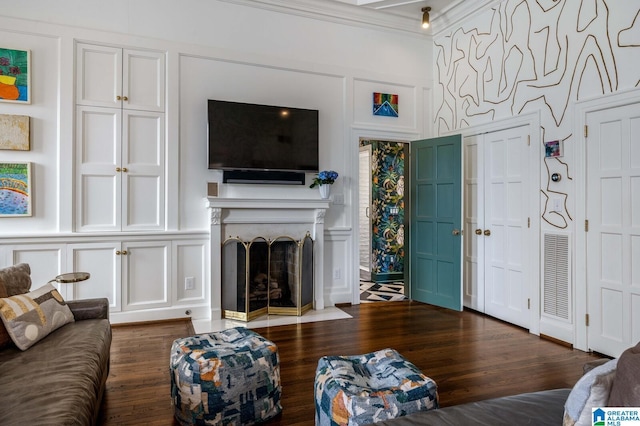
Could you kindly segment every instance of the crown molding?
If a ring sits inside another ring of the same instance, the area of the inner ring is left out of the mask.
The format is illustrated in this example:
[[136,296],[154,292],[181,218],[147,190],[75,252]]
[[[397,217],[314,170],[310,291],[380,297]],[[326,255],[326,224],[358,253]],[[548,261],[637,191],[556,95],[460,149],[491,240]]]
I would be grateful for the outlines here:
[[427,38],[431,35],[420,28],[421,16],[411,18],[379,12],[375,10],[334,1],[319,0],[218,0],[223,2],[300,16],[304,17],[355,26],[384,29]]
[[444,10],[437,15],[433,17],[431,26],[432,30],[431,33],[433,37],[437,37],[450,28],[458,25],[485,10],[500,4],[504,0],[466,0],[455,3],[448,8]]
[[381,29],[409,34],[424,38],[438,35],[449,28],[466,20],[483,10],[499,3],[504,0],[460,0],[454,1],[445,9],[431,14],[431,27],[426,31],[421,28],[421,14],[412,17],[383,13],[377,10],[336,1],[313,0],[218,0],[223,2],[300,16],[348,25]]

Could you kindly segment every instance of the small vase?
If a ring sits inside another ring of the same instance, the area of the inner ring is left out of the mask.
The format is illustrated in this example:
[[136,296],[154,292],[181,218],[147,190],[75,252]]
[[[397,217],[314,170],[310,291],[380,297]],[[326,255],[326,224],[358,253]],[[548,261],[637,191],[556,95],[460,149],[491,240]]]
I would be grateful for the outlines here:
[[321,198],[324,199],[329,199],[330,196],[331,186],[330,184],[322,184],[318,186]]

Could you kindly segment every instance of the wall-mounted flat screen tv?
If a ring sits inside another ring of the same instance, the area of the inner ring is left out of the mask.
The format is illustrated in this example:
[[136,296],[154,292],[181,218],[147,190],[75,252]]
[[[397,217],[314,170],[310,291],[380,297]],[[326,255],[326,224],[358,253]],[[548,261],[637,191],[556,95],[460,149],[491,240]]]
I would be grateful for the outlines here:
[[208,169],[233,170],[313,172],[319,171],[318,152],[318,110],[243,103],[218,100],[208,100]]

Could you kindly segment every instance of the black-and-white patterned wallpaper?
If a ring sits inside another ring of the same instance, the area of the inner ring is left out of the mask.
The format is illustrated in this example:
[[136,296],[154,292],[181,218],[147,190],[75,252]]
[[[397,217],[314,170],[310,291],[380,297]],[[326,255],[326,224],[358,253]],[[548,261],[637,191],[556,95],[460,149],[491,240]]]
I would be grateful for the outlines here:
[[[566,229],[573,219],[571,198],[573,189],[572,180],[574,131],[573,106],[575,102],[640,86],[640,0],[506,0],[498,5],[476,16],[458,28],[454,28],[434,39],[434,56],[436,67],[434,98],[436,134],[442,133],[534,111],[541,111],[542,141],[561,140],[564,148],[562,157],[545,158],[540,191],[543,205],[542,218],[550,227]],[[548,202],[551,197],[565,200],[562,212],[552,211]],[[560,184],[551,182],[552,173],[560,173],[564,178]]]

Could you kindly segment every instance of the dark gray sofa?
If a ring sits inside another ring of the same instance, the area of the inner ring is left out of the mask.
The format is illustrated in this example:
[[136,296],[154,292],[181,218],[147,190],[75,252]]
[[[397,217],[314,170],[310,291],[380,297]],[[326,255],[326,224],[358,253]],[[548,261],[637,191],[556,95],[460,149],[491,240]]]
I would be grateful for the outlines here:
[[376,426],[411,426],[415,425],[462,426],[470,425],[478,426],[551,425],[563,425],[564,404],[572,389],[556,389],[504,397],[447,407],[439,409],[419,412],[395,419],[375,423]]
[[0,349],[0,425],[94,425],[97,420],[109,370],[110,349],[112,337],[108,314],[108,299],[88,299],[67,302],[76,320],[63,326],[23,352],[14,345]]
[[[391,420],[382,421],[374,424],[378,426],[467,426],[498,426],[531,425],[547,426],[552,425],[564,425],[565,404],[572,390],[570,387],[536,392],[526,393],[463,404],[427,411],[421,411]],[[606,363],[610,360],[604,358],[586,363],[582,369],[585,374]]]

